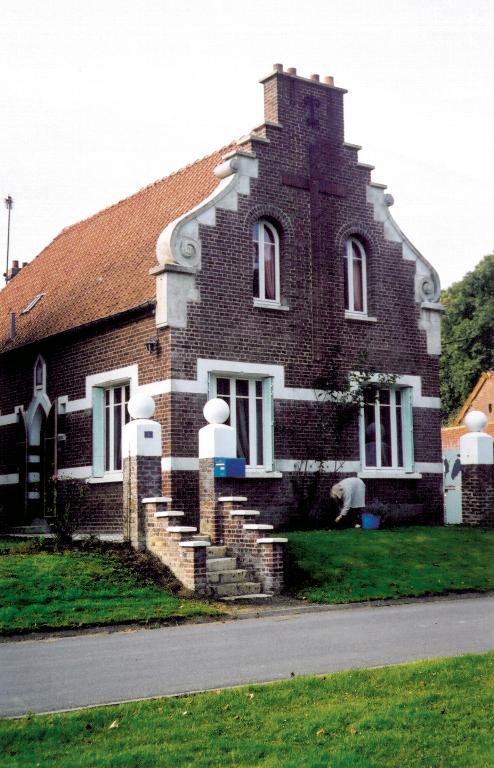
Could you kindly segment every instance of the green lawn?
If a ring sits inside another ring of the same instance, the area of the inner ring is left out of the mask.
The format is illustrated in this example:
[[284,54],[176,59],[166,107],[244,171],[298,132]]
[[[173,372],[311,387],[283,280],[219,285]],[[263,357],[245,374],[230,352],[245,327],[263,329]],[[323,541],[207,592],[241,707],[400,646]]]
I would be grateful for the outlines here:
[[372,530],[354,529],[338,531],[289,532],[288,559],[286,574],[288,588],[293,594],[314,602],[335,603],[470,590],[486,591],[494,589],[494,530],[484,530],[455,527],[405,527],[392,530]]
[[216,615],[221,612],[204,602],[182,598],[141,575],[116,552],[102,548],[92,551],[69,550],[61,552],[31,551],[35,546],[20,543],[16,545],[4,540],[0,547],[0,634],[41,630],[103,625],[125,622],[152,622],[185,618],[200,615]]
[[494,741],[492,737],[492,714],[494,707],[494,653],[372,670],[354,671],[210,693],[91,709],[57,715],[31,716],[18,720],[0,721],[0,750],[5,768],[37,767],[44,768],[145,768],[160,767],[311,768],[490,768],[494,763]]

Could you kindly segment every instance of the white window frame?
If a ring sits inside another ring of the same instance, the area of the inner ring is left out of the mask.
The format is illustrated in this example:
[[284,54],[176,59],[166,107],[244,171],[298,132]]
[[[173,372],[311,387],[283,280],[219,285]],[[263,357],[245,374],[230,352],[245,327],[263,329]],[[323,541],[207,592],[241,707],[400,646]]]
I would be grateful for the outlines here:
[[[349,307],[345,306],[345,314],[349,317],[367,317],[368,312],[367,301],[367,255],[363,244],[356,237],[350,237],[345,242],[344,266],[348,288],[348,301]],[[353,250],[353,243],[358,247],[362,260],[362,282],[363,310],[355,310],[354,274],[353,265],[354,256]]]
[[[261,219],[256,222],[258,229],[258,240],[252,239],[253,244],[257,242],[259,261],[259,296],[253,296],[254,304],[261,306],[281,306],[280,277],[280,241],[279,234],[275,225],[265,219]],[[275,248],[275,299],[266,298],[265,287],[265,271],[264,248],[264,237],[265,229],[268,229],[272,234],[274,238]]]
[[[381,454],[381,425],[380,410],[381,406],[379,396],[374,402],[374,414],[376,453],[376,465],[367,464],[366,456],[365,425],[364,405],[361,409],[359,430],[361,467],[364,472],[381,473],[414,473],[413,419],[413,389],[404,387],[377,387],[378,392],[386,391],[390,392],[390,404],[383,407],[390,407],[390,428],[391,466],[383,466]],[[396,404],[396,391],[401,392],[401,423],[398,423]],[[398,430],[401,430],[402,454],[402,464],[398,464]]]
[[[115,467],[115,448],[114,443],[115,421],[114,407],[115,403],[115,392],[120,389],[122,396],[120,421],[121,419],[121,434],[123,434],[123,429],[126,422],[126,415],[128,399],[125,399],[125,389],[129,387],[129,400],[130,398],[130,382],[124,382],[105,387],[103,390],[104,404],[103,435],[104,455],[104,470],[105,474],[123,471],[123,455],[122,458],[122,467]],[[106,449],[107,437],[109,440],[109,466],[106,466]],[[107,436],[107,421],[106,416],[107,408],[109,411],[109,435]],[[106,404],[106,393],[109,392],[109,405]]]
[[267,377],[237,373],[233,374],[226,372],[215,372],[210,374],[209,391],[209,398],[217,397],[217,379],[227,379],[230,383],[230,425],[236,429],[236,385],[232,388],[232,381],[247,380],[249,384],[249,455],[257,459],[257,429],[256,406],[256,382],[260,381],[262,385],[262,398],[263,432],[262,440],[263,450],[263,464],[255,462],[246,466],[250,474],[273,471],[274,444],[273,435],[273,381],[271,377]]

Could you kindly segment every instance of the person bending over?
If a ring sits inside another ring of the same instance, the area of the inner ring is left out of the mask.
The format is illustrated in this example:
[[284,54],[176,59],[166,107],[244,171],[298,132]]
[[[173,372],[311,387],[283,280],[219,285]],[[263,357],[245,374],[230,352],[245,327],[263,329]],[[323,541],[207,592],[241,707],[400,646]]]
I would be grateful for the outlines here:
[[343,520],[347,527],[361,527],[361,515],[365,505],[365,486],[363,481],[356,477],[350,477],[342,480],[331,487],[331,498],[337,500],[340,508],[339,515],[335,518],[335,523],[340,524]]

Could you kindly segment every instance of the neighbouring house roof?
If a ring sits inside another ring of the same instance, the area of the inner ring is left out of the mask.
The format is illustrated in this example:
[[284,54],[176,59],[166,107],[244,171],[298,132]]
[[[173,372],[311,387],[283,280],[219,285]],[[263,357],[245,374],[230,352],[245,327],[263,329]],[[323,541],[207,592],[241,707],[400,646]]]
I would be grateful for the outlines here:
[[[459,442],[461,437],[469,431],[465,425],[461,426],[443,427],[441,430],[441,437],[443,450],[450,448],[459,450]],[[492,421],[487,423],[483,431],[494,438],[494,421]]]
[[466,415],[471,408],[472,404],[476,399],[478,397],[481,390],[488,382],[494,385],[494,374],[493,370],[488,372],[482,373],[478,381],[467,398],[465,402],[454,421],[453,426],[457,426],[461,425]]
[[[0,353],[53,335],[145,305],[155,300],[155,279],[148,270],[156,264],[155,248],[158,237],[166,225],[198,204],[212,192],[219,182],[212,172],[232,145],[220,150],[147,187],[91,217],[65,229],[30,263],[21,270],[0,292]],[[10,340],[10,315],[16,312],[16,336]],[[39,294],[43,294],[29,311],[22,312]]]

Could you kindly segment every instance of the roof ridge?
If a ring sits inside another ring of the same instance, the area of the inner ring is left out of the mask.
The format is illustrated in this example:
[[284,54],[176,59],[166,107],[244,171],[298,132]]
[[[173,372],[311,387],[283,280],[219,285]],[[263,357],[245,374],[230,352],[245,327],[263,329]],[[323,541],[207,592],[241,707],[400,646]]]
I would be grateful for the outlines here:
[[201,162],[226,151],[232,147],[236,146],[237,141],[233,141],[223,147],[212,152],[189,163],[166,176],[156,180],[141,188],[135,192],[108,206],[62,229],[34,258],[39,256],[64,234],[75,229],[81,225],[96,219],[100,216],[137,196],[161,183],[178,175]]

